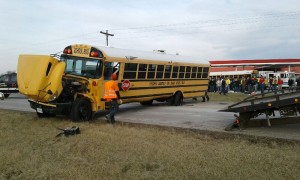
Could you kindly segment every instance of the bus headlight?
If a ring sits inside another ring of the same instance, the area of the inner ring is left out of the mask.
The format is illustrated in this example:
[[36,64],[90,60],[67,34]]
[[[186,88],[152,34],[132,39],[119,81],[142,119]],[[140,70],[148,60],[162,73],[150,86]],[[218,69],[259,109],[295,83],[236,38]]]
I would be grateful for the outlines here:
[[53,100],[57,99],[58,95],[58,91],[57,91],[51,95],[48,100],[49,101],[55,101]]

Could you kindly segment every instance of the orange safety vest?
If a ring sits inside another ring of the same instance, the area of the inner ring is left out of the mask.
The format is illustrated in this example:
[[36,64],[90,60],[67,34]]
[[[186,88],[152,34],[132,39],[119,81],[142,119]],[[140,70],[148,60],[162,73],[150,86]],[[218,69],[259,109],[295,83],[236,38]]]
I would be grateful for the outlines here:
[[116,82],[112,80],[109,81],[104,84],[104,98],[106,102],[107,100],[107,102],[113,99],[117,99],[116,91],[119,91],[119,89]]

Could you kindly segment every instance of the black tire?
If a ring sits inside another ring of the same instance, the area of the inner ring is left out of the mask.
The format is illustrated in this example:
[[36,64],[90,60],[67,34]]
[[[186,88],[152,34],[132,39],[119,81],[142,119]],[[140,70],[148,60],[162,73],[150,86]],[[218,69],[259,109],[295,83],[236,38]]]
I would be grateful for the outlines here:
[[174,104],[175,106],[179,106],[182,105],[183,99],[182,93],[181,92],[177,92],[175,95],[174,100]]
[[141,105],[146,106],[151,106],[153,104],[153,100],[149,100],[151,101],[146,101],[140,102]]
[[71,119],[74,121],[87,121],[91,119],[92,113],[91,106],[90,102],[86,99],[82,98],[77,98],[73,103],[71,111]]
[[8,98],[10,94],[4,94],[4,97],[7,98]]

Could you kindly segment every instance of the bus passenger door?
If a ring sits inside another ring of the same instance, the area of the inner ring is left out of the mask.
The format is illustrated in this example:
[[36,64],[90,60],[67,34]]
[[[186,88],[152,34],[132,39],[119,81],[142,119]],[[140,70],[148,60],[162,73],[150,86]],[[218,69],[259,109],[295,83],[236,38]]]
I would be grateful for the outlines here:
[[119,80],[119,71],[120,63],[118,62],[106,62],[104,65],[104,81],[110,80],[111,78],[111,74],[115,73],[116,74],[117,74]]

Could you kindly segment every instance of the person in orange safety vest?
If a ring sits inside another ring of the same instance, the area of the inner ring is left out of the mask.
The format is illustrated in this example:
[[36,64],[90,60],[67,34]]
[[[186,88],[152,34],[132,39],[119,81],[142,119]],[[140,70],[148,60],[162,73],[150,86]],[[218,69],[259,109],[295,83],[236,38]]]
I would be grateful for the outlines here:
[[118,112],[119,107],[118,100],[121,105],[122,101],[120,98],[119,89],[117,83],[114,81],[117,80],[117,76],[116,74],[112,74],[111,76],[111,80],[105,83],[104,86],[104,100],[109,103],[109,107],[110,106],[108,114],[105,116],[108,122],[109,122],[110,120],[113,125],[115,122],[115,114],[117,110]]

